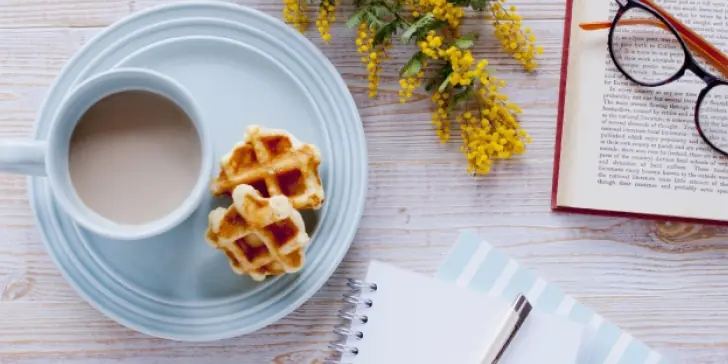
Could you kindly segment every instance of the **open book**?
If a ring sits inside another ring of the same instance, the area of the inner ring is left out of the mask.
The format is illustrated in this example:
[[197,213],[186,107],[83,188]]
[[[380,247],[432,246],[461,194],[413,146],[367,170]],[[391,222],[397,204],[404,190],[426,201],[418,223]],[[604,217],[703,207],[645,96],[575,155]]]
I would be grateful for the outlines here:
[[[619,7],[614,0],[567,0],[563,63],[552,199],[552,210],[591,213],[607,213],[611,215],[719,222],[728,222],[728,158],[711,149],[698,135],[694,120],[696,100],[705,83],[689,72],[679,81],[660,87],[644,87],[630,81],[614,66],[607,44],[609,30],[585,31],[578,26],[583,22],[610,21]],[[720,49],[728,49],[728,0],[706,0],[702,1],[654,0]],[[633,62],[640,62],[640,52],[635,52]],[[717,76],[722,76],[713,69],[705,66]],[[707,64],[696,57],[701,66]]]

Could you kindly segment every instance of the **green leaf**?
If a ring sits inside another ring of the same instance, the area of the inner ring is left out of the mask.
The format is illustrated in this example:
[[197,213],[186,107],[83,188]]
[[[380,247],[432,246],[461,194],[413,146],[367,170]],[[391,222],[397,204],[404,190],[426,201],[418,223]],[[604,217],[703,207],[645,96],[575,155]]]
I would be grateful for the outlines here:
[[369,24],[370,29],[371,29],[378,32],[386,23],[379,18],[373,13],[371,11],[367,11],[366,16],[367,19]]
[[443,92],[446,89],[450,82],[452,75],[453,74],[449,74],[445,80],[441,83],[438,89],[439,92]]
[[470,5],[472,9],[477,11],[481,11],[485,10],[486,7],[489,0],[470,0]]
[[347,28],[351,28],[358,27],[362,22],[368,11],[368,10],[369,9],[365,8],[353,13],[346,22],[345,25]]
[[403,42],[408,42],[411,40],[412,36],[420,30],[428,25],[434,21],[434,15],[431,13],[429,13],[419,19],[414,23],[403,33],[402,38]]
[[472,33],[460,37],[454,42],[454,46],[460,49],[466,49],[470,48],[474,45],[478,38],[478,34],[476,33]]
[[405,66],[401,69],[399,73],[400,77],[404,76],[408,77],[416,75],[422,68],[422,62],[425,55],[421,51],[415,53],[410,59]]
[[425,91],[429,92],[430,91],[431,91],[437,82],[437,81],[438,80],[434,79],[427,83],[427,85],[425,87]]
[[422,62],[418,59],[414,59],[411,63],[411,65],[405,70],[404,74],[406,77],[410,77],[414,76],[418,74],[422,68]]
[[392,3],[386,3],[385,1],[386,6],[388,6],[392,12],[399,12],[403,6],[404,4],[404,2],[396,1]]
[[473,94],[473,90],[472,86],[469,86],[462,91],[455,94],[452,99],[448,106],[448,107],[450,111],[456,107],[460,104],[468,100]]
[[449,63],[448,62],[445,66],[440,69],[439,73],[438,73],[440,78],[443,79],[448,76],[453,72],[452,65]]
[[381,44],[386,40],[390,38],[394,34],[395,34],[401,20],[396,19],[386,24],[377,30],[375,34],[373,42],[373,47]]
[[426,85],[425,90],[430,91],[436,86],[444,82],[443,80],[449,82],[449,77],[453,70],[451,64],[447,63],[443,67],[439,69],[436,76]]
[[372,7],[371,11],[377,18],[381,19],[385,17],[393,15],[389,8],[383,5],[376,5]]
[[434,30],[438,29],[443,26],[447,25],[449,23],[445,20],[436,20],[428,25],[426,28],[428,30]]

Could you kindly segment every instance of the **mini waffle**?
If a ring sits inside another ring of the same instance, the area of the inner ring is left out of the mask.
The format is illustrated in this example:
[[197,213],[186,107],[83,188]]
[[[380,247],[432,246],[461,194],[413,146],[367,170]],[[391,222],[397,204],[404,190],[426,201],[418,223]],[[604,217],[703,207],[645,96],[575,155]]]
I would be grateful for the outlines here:
[[266,277],[298,272],[304,265],[305,255],[304,251],[310,240],[306,232],[302,217],[285,196],[262,197],[258,191],[249,185],[239,185],[233,191],[233,204],[227,208],[220,207],[209,213],[209,225],[206,235],[206,242],[225,253],[234,272],[241,275],[249,275],[254,281],[263,281]]
[[319,209],[324,201],[324,193],[318,170],[321,160],[321,154],[318,148],[311,144],[302,143],[289,133],[283,130],[262,128],[255,125],[248,128],[243,141],[237,144],[231,152],[222,159],[220,175],[213,181],[211,189],[213,194],[217,196],[231,193],[236,186],[243,184],[251,185],[265,197],[282,195],[288,198],[295,209]]

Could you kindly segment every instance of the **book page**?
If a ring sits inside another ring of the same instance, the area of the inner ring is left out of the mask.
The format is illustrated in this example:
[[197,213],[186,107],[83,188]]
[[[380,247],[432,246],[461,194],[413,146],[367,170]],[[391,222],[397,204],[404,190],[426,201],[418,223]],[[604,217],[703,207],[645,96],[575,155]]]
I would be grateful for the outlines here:
[[[578,27],[579,22],[612,20],[618,7],[614,0],[574,0],[560,167],[557,205],[588,209],[662,215],[717,220],[728,220],[728,166],[728,158],[715,151],[700,138],[695,122],[695,108],[699,93],[707,84],[688,71],[679,81],[661,87],[645,87],[630,81],[615,67],[608,50],[608,30],[584,31]],[[728,2],[721,0],[660,0],[660,5],[720,49],[728,49]],[[658,67],[668,61],[669,51],[662,55],[638,50],[619,56],[643,67]],[[728,103],[711,98],[711,108],[704,106],[703,111],[709,110],[716,115],[728,114]],[[696,60],[715,76],[722,76],[696,56]],[[720,94],[728,96],[728,90]]]

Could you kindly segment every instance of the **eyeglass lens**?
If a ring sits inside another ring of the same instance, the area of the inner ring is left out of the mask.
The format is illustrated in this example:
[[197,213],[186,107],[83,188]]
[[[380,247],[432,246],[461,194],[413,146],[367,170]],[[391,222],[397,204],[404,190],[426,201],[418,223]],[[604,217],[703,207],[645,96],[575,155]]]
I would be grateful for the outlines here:
[[643,84],[652,85],[663,83],[669,80],[680,71],[685,62],[686,55],[679,40],[661,20],[650,12],[640,8],[634,7],[627,10],[615,25],[612,35],[612,48],[615,59],[624,72],[636,81]]
[[698,112],[698,123],[706,138],[717,148],[724,152],[728,151],[728,86],[724,85],[718,85],[710,90],[706,95],[700,104]]

